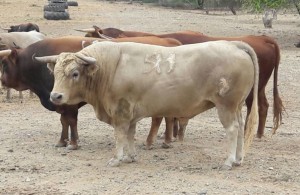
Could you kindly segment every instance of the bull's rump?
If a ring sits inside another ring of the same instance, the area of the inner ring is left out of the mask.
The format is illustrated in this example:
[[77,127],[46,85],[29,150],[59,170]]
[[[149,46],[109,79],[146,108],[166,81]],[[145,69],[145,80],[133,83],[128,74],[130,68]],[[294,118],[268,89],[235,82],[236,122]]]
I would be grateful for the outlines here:
[[204,111],[216,105],[228,106],[234,109],[243,102],[248,95],[254,83],[254,68],[251,57],[243,50],[240,49],[233,43],[225,41],[216,41],[191,45],[187,45],[170,48],[131,43],[118,43],[121,51],[121,56],[110,88],[109,93],[114,100],[125,99],[132,105],[132,112],[138,117],[156,116],[191,117]]

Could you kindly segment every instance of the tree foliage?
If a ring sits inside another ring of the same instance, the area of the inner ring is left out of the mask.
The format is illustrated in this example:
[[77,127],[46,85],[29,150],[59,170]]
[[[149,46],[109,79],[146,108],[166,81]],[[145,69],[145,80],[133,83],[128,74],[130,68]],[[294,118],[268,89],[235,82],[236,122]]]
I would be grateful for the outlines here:
[[266,9],[276,9],[281,8],[287,6],[290,2],[290,0],[242,0],[244,6],[252,8],[254,11],[259,12],[260,12]]

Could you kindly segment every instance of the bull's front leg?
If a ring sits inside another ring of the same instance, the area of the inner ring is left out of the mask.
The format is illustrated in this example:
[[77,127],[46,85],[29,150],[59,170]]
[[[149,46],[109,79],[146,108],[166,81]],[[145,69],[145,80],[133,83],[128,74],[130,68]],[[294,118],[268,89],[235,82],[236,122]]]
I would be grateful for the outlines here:
[[127,145],[128,147],[128,135],[130,124],[129,122],[122,122],[121,124],[119,123],[114,125],[114,132],[116,143],[116,149],[115,156],[108,162],[108,166],[113,166],[111,167],[119,166],[123,160],[124,158],[124,149]]
[[133,162],[137,161],[136,149],[135,148],[134,138],[136,130],[136,123],[131,123],[129,127],[127,139],[128,139],[128,151],[127,155],[124,156],[123,161],[124,162],[130,163]]

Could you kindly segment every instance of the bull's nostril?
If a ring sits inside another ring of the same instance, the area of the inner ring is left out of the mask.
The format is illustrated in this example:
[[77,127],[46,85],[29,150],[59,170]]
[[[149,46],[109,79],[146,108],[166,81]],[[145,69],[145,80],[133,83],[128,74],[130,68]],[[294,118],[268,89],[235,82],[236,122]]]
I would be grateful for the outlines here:
[[62,99],[62,95],[60,94],[58,94],[56,98],[57,100],[61,100]]

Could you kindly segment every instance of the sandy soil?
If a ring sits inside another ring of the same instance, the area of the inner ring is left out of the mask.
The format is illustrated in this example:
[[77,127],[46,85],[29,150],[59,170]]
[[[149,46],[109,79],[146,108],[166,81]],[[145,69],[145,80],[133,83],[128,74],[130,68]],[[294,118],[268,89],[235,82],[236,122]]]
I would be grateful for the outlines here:
[[[261,140],[255,140],[242,166],[229,171],[220,171],[216,168],[224,161],[225,132],[217,117],[215,108],[190,120],[184,143],[174,142],[171,149],[161,149],[161,139],[155,143],[153,150],[147,151],[142,148],[150,127],[150,119],[143,119],[137,125],[136,143],[139,161],[132,164],[124,164],[116,168],[107,167],[106,163],[112,157],[115,145],[112,127],[97,120],[90,105],[81,109],[79,115],[79,123],[80,149],[76,151],[68,151],[63,148],[53,147],[59,138],[61,129],[59,114],[49,111],[42,107],[37,98],[30,99],[27,91],[22,102],[18,99],[16,91],[12,103],[6,103],[3,89],[0,99],[0,194],[136,194],[284,194],[300,194],[300,135],[299,70],[300,51],[292,45],[299,40],[299,25],[300,17],[293,10],[281,11],[273,25],[273,29],[264,29],[260,15],[251,15],[243,12],[234,17],[230,12],[212,12],[209,16],[198,10],[177,10],[135,3],[131,5],[123,2],[111,3],[105,1],[87,0],[78,0],[79,7],[69,7],[71,20],[63,21],[50,21],[43,19],[43,7],[48,1],[31,0],[0,0],[0,23],[2,27],[27,22],[37,23],[43,33],[50,37],[56,37],[66,35],[83,35],[73,30],[75,28],[86,28],[96,25],[103,27],[115,27],[127,30],[137,30],[157,33],[190,30],[200,31],[207,34],[233,36],[252,34],[257,35],[264,34],[274,37],[280,45],[282,58],[279,73],[279,89],[287,111],[283,120],[284,124],[279,128],[276,135],[271,136],[272,116],[272,78],[266,89],[270,105],[265,138]],[[160,132],[164,129],[162,125]]]

